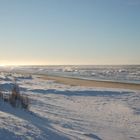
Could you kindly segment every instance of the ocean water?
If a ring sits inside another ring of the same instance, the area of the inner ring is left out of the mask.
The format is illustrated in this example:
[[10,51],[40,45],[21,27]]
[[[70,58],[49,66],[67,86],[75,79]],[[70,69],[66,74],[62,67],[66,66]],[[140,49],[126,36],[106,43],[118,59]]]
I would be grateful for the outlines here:
[[17,71],[24,72],[28,72],[38,74],[44,74],[58,76],[70,77],[84,79],[92,80],[107,81],[123,82],[128,83],[136,83],[140,84],[140,65],[101,65],[76,65],[66,66],[60,65],[62,66],[28,66],[10,67],[6,67],[2,69],[4,69],[11,72],[15,72]]

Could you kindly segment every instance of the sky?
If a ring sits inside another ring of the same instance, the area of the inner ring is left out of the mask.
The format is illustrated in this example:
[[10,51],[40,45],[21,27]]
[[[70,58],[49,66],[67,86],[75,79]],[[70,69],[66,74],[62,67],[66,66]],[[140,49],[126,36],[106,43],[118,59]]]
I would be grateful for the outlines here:
[[140,0],[0,0],[0,65],[65,65],[77,65],[81,64],[90,65],[99,65],[112,64],[116,65],[121,64],[140,64]]

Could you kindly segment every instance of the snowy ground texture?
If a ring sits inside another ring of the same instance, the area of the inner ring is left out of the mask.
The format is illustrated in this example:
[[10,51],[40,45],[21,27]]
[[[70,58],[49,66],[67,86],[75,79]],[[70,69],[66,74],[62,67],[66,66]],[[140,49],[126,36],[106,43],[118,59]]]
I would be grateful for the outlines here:
[[[53,81],[42,80],[36,77],[31,78],[21,78],[17,79],[20,87],[23,94],[28,94],[31,100],[30,111],[26,111],[18,108],[13,108],[8,104],[0,101],[0,140],[140,140],[140,91],[134,91],[118,89],[108,89],[80,87],[65,85],[53,82]],[[4,77],[0,82],[0,86],[4,88],[10,89],[11,84],[11,80],[4,80]]]
[[111,81],[129,83],[136,83],[140,84],[140,65],[76,65],[78,66],[72,65],[67,66],[63,65],[60,66],[58,65],[51,66],[51,65],[49,66],[19,66],[15,67],[15,66],[0,67],[0,71],[21,72],[33,73],[38,74],[43,74],[55,76],[72,77],[76,78],[92,80],[107,81]]

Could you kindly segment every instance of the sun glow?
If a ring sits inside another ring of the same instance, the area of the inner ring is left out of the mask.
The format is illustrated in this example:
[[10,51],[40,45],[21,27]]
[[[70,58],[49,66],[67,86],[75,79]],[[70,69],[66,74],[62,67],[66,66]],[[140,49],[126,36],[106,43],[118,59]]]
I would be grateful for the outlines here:
[[1,64],[0,63],[0,67],[3,67],[7,65]]

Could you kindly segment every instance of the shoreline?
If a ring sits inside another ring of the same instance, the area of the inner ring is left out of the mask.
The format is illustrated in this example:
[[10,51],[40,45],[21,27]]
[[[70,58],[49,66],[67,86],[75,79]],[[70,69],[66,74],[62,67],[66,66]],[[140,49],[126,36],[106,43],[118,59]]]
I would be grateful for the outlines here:
[[67,77],[57,76],[41,75],[37,75],[40,77],[37,77],[45,80],[54,80],[56,82],[69,85],[74,86],[78,86],[93,87],[108,88],[116,88],[125,89],[136,90],[140,90],[140,84],[132,83],[124,83],[118,82],[108,81],[104,81],[90,80],[75,78]]

